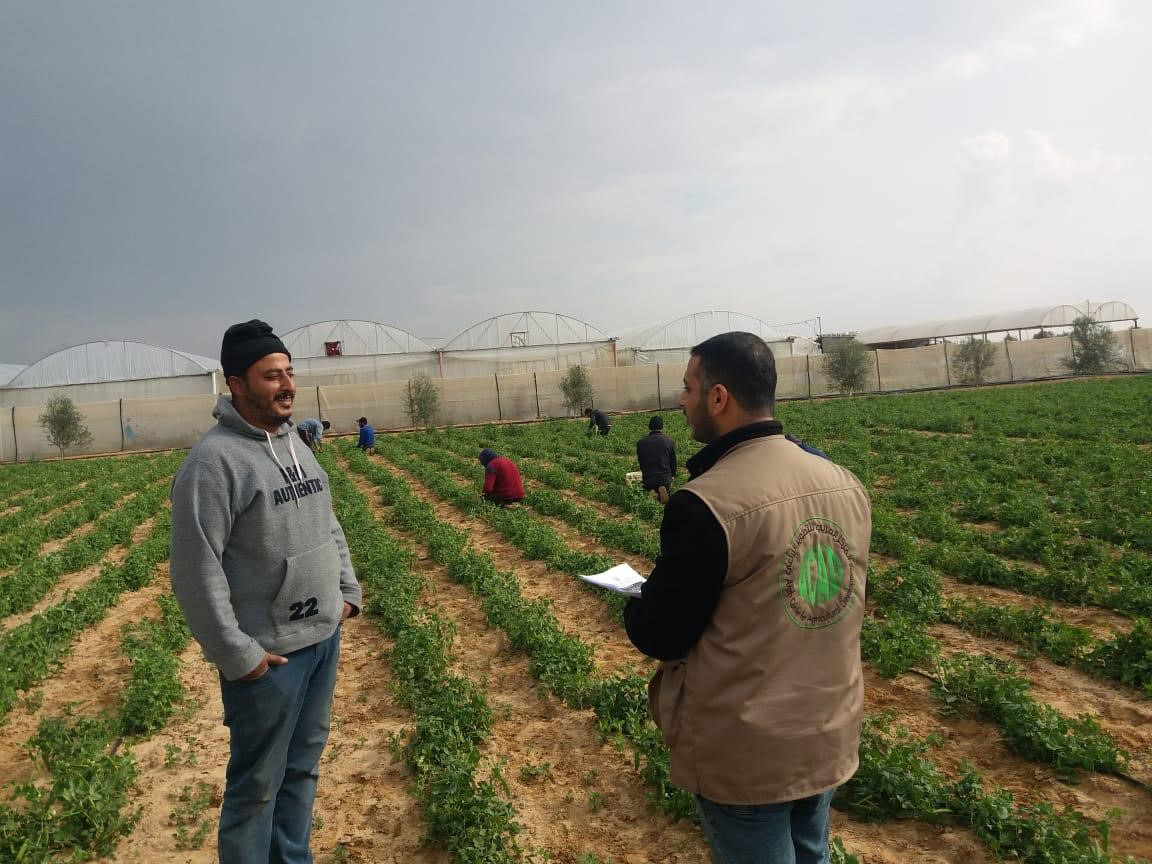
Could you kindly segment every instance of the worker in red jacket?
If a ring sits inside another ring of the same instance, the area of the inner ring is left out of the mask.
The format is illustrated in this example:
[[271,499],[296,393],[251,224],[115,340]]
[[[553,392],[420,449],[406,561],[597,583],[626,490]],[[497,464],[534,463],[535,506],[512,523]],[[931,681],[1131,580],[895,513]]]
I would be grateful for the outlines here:
[[490,448],[484,448],[479,455],[479,461],[485,468],[483,494],[486,499],[502,507],[522,500],[524,496],[524,488],[521,476],[515,464],[508,458],[500,455]]

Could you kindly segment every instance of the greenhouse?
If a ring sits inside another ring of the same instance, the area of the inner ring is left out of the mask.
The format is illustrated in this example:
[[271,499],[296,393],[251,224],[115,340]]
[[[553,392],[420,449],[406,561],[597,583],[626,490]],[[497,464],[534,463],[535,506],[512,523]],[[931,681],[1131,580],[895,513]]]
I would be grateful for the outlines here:
[[97,402],[125,398],[155,398],[216,393],[222,384],[217,360],[173,349],[132,341],[97,341],[74,346],[52,353],[18,372],[0,388],[0,406],[39,405],[56,395],[65,395],[79,403]]
[[615,332],[619,365],[686,364],[692,347],[717,334],[733,331],[754,332],[766,341],[777,358],[819,353],[819,347],[814,341],[778,328],[758,318],[737,312],[725,311],[701,311],[658,324],[642,325]]
[[0,363],[0,387],[4,386],[27,367],[21,364],[6,364]]
[[578,363],[592,367],[617,366],[614,341],[601,330],[579,319],[551,312],[525,311],[494,316],[472,325],[445,342],[439,351],[440,377],[468,377],[505,373],[524,373],[563,370]]
[[942,340],[979,335],[1009,334],[1018,339],[1042,330],[1050,333],[1059,329],[1070,327],[1077,317],[1087,316],[1100,323],[1128,322],[1138,324],[1138,316],[1134,309],[1126,303],[1117,300],[1099,303],[1066,304],[1030,308],[1022,310],[931,321],[905,325],[895,325],[873,328],[859,332],[855,339],[869,347],[884,349],[923,347]]
[[292,356],[298,386],[308,386],[363,383],[402,378],[406,379],[420,372],[436,376],[438,367],[434,349],[429,344],[402,328],[373,321],[344,319],[312,323],[289,331],[281,337]]

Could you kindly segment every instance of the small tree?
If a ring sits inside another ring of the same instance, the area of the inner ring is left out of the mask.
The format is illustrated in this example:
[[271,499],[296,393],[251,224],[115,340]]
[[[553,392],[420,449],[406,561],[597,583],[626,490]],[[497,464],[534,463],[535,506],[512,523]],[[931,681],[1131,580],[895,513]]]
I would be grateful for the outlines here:
[[422,372],[417,374],[407,382],[407,404],[406,408],[411,424],[418,427],[427,427],[432,424],[440,410],[440,393],[433,380],[428,374]]
[[959,345],[952,357],[951,366],[953,374],[962,384],[980,386],[986,382],[987,375],[995,361],[997,347],[992,343],[974,336]]
[[48,441],[60,450],[60,458],[63,459],[65,450],[71,447],[88,445],[92,442],[92,437],[84,421],[84,415],[80,413],[70,398],[66,396],[55,396],[48,400],[38,418],[39,425],[44,429]]
[[868,350],[862,343],[853,338],[838,340],[825,354],[824,373],[837,390],[849,394],[864,391],[869,371]]
[[1098,322],[1087,316],[1080,316],[1073,321],[1071,334],[1072,354],[1063,360],[1063,365],[1073,374],[1090,374],[1117,370],[1125,367],[1121,352],[1114,333],[1105,324]]
[[1031,337],[1035,340],[1038,339],[1042,339],[1053,338],[1055,334],[1042,328],[1041,328]]
[[582,364],[569,367],[559,382],[559,386],[564,398],[564,402],[569,414],[578,414],[586,407],[591,406],[594,396],[593,388],[586,369]]

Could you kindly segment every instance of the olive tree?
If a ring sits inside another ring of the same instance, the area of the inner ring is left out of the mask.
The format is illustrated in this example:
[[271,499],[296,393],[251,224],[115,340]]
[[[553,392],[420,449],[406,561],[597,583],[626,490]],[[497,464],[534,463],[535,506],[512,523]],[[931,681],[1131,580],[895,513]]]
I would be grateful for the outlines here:
[[1080,316],[1073,321],[1071,335],[1072,354],[1064,359],[1063,364],[1072,374],[1091,374],[1127,368],[1115,335],[1105,324],[1098,322],[1087,316]]
[[563,396],[565,406],[570,414],[579,414],[587,407],[591,406],[594,396],[593,388],[587,370],[582,364],[569,367],[559,382],[559,386]]
[[92,442],[92,437],[84,421],[84,416],[68,396],[55,396],[48,400],[38,418],[39,425],[44,429],[48,441],[60,450],[60,456],[62,460],[66,449],[78,446],[84,446]]
[[851,394],[863,391],[866,386],[870,365],[868,361],[868,348],[854,338],[838,340],[825,354],[824,374],[839,392]]
[[951,372],[962,384],[978,386],[984,384],[996,358],[996,346],[992,343],[974,336],[961,343],[952,355],[951,362]]
[[412,425],[418,427],[427,427],[431,425],[438,415],[440,410],[440,392],[433,380],[427,373],[420,372],[407,381],[406,406],[406,411]]

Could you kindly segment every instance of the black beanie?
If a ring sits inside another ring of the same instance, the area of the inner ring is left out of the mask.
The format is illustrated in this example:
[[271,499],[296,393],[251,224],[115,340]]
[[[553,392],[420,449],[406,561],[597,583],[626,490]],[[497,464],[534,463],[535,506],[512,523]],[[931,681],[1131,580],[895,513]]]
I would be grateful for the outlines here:
[[284,344],[273,332],[270,325],[257,319],[233,325],[227,329],[223,338],[220,357],[221,365],[225,378],[235,375],[241,377],[250,366],[268,354],[281,353],[291,356]]
[[650,418],[648,425],[649,431],[657,431],[662,430],[664,426],[664,422],[662,417],[657,415]]

